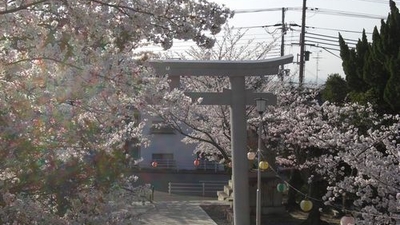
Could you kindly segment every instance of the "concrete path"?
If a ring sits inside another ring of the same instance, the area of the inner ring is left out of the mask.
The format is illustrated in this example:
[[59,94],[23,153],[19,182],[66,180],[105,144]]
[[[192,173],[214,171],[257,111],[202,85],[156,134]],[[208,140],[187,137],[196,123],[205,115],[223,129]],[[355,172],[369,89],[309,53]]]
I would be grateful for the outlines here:
[[155,203],[155,208],[140,217],[139,224],[164,225],[217,225],[207,214],[199,205],[216,204],[220,204],[222,203],[214,200],[212,201],[163,201]]

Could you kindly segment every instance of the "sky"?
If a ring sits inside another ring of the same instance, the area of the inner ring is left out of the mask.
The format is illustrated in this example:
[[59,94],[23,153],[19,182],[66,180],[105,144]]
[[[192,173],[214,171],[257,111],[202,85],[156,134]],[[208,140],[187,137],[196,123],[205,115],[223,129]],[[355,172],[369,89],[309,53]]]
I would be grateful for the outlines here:
[[[380,27],[381,19],[386,19],[389,12],[389,0],[307,0],[306,5],[308,9],[306,13],[306,45],[305,50],[311,52],[310,59],[305,65],[305,83],[314,84],[323,84],[330,74],[338,73],[343,77],[345,76],[342,68],[338,43],[339,32],[347,41],[349,46],[353,46],[356,41],[361,38],[363,29],[365,29],[369,41],[371,41],[371,34],[375,26]],[[275,24],[282,24],[282,7],[287,8],[285,12],[285,22],[289,29],[284,36],[285,40],[285,54],[293,54],[295,63],[286,66],[292,75],[291,82],[298,82],[298,65],[300,48],[299,43],[302,19],[301,21],[303,0],[209,0],[216,3],[223,4],[235,12],[235,16],[228,21],[229,25],[246,32],[243,42],[252,39],[259,42],[265,41],[273,43],[273,38],[279,41],[275,41],[276,47],[270,51],[268,56],[272,58],[280,56],[281,35],[281,28]],[[177,42],[171,50],[177,52],[182,52],[195,44],[191,43],[181,43]],[[395,0],[398,6],[400,6],[400,0]]]
[[[381,19],[386,19],[390,10],[388,0],[307,0],[306,4],[308,8],[313,10],[307,10],[306,15],[306,43],[313,44],[319,47],[307,45],[306,50],[311,52],[310,60],[306,62],[305,69],[305,82],[318,83],[323,83],[329,74],[337,73],[344,76],[339,55],[339,51],[332,49],[339,49],[337,42],[339,32],[345,39],[349,39],[349,45],[360,38],[363,28],[367,32],[368,40],[371,41],[370,34],[376,25],[380,29]],[[282,23],[282,7],[287,8],[285,15],[285,23],[292,24],[292,30],[287,31],[285,38],[285,54],[294,54],[294,61],[298,61],[298,56],[300,49],[299,43],[301,27],[296,25],[301,25],[302,7],[303,1],[299,0],[214,0],[215,3],[223,4],[237,12],[234,17],[229,22],[230,26],[247,28],[248,32],[247,36],[262,39],[264,38],[268,40],[268,32],[281,36],[279,27],[273,25]],[[292,74],[298,73],[298,64],[289,65]],[[277,49],[270,52],[277,56],[281,53],[279,51],[280,41]],[[400,6],[400,1],[396,1],[397,5]],[[320,44],[323,42],[328,43],[329,45]],[[264,29],[260,26],[268,26]]]

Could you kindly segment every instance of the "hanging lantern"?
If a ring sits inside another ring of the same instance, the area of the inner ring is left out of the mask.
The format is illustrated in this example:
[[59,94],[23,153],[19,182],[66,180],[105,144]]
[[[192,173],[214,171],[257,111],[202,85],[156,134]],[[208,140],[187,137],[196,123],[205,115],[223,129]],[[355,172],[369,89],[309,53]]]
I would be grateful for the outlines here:
[[281,192],[286,192],[287,190],[287,185],[284,183],[279,183],[277,186],[277,191],[283,193]]
[[355,221],[354,217],[353,217],[349,215],[346,215],[342,217],[340,221],[340,225],[355,225]]
[[307,199],[303,200],[300,203],[300,207],[303,211],[307,212],[311,210],[313,206],[313,205],[312,201],[311,201]]
[[196,167],[200,165],[200,160],[199,159],[195,159],[193,163],[195,165],[193,166],[197,166]]
[[151,163],[152,167],[156,168],[158,165],[159,164],[155,161],[154,161]]
[[256,153],[251,151],[247,153],[247,158],[250,160],[254,160],[256,156]]
[[269,165],[268,162],[264,161],[261,161],[259,164],[259,169],[264,170],[268,169]]

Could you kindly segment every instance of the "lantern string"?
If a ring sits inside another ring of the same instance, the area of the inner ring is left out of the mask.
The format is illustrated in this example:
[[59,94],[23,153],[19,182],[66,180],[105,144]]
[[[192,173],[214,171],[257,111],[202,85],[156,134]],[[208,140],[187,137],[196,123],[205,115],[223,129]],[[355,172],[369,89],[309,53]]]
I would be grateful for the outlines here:
[[284,182],[287,186],[291,188],[298,193],[302,195],[306,198],[316,201],[323,202],[322,200],[315,198],[309,196],[311,195],[307,194],[306,194],[299,190],[293,186],[280,175],[279,174],[274,168],[270,167],[270,169],[274,172],[276,176]]
[[[311,199],[311,200],[325,203],[326,201],[312,197],[310,197],[310,195],[304,193],[298,189],[293,186],[287,181],[272,167],[270,167],[271,171],[273,171],[278,178],[284,182],[287,186],[291,188],[298,193],[302,195],[306,198]],[[359,215],[366,214],[360,211],[345,209],[344,205],[337,204],[333,204],[329,203],[331,204],[324,204],[331,207],[351,214],[355,216],[355,215]],[[396,220],[400,220],[400,215],[392,216],[394,215],[385,215],[386,218],[394,219]],[[384,215],[376,214],[375,214],[368,212],[368,215],[379,217]]]

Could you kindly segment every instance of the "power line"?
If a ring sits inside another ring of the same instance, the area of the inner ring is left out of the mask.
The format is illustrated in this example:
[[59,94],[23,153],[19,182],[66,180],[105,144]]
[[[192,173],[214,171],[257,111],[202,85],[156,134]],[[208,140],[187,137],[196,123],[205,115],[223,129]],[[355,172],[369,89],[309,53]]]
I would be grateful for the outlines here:
[[[334,39],[336,41],[338,41],[338,37],[334,36],[327,35],[315,33],[310,32],[306,32],[307,35],[315,36],[319,37],[330,38],[331,40]],[[347,39],[345,38],[343,39],[349,42],[352,42],[357,43],[358,41],[359,40]]]
[[336,15],[352,17],[364,18],[373,19],[384,19],[387,17],[377,15],[367,14],[361,13],[349,12],[338,10],[327,9],[315,8],[309,8],[308,10],[320,13],[331,15]]
[[306,41],[308,40],[312,41],[316,41],[320,42],[321,41],[327,41],[329,42],[325,44],[330,45],[338,46],[338,40],[332,40],[321,38],[316,37],[312,37],[306,36]]
[[[320,27],[310,26],[306,26],[306,28],[313,29],[326,30],[342,32],[347,33],[351,33],[362,34],[362,31],[347,30],[343,29],[329,28]],[[256,29],[274,27],[279,27],[283,24],[272,24],[268,25],[260,25],[241,27],[237,27],[233,29]],[[290,29],[293,29],[290,27],[301,27],[301,26],[295,23],[291,23],[287,25],[289,25]],[[372,34],[372,32],[364,32],[367,34]],[[294,29],[292,30],[296,31],[301,32],[298,30]],[[282,28],[278,28],[276,29],[280,29]]]
[[[343,16],[354,17],[372,19],[386,19],[386,16],[375,15],[371,14],[360,13],[343,11],[339,10],[326,9],[318,8],[311,8],[307,7],[306,10],[329,15],[338,15]],[[281,8],[266,8],[262,9],[241,9],[235,10],[233,11],[237,14],[250,13],[269,12],[276,11],[280,11],[283,9]],[[301,11],[303,7],[283,7],[287,10],[297,11]]]
[[[242,9],[234,10],[235,15],[236,14],[251,13],[265,12],[274,11],[281,11],[282,9],[282,7],[278,8],[272,8],[256,9]],[[287,10],[300,10],[303,8],[299,7],[283,7]]]
[[337,43],[336,44],[323,42],[316,40],[305,40],[306,43],[311,43],[309,44],[317,43],[315,44],[325,45],[337,47],[340,45]]
[[[324,30],[337,31],[349,33],[355,33],[360,34],[363,32],[359,31],[346,30],[342,29],[328,28],[319,27],[311,26],[306,26],[306,28],[317,29]],[[364,32],[367,34],[372,34],[372,32]]]
[[[388,4],[388,1],[386,0],[381,1],[379,0],[354,0],[356,1],[360,1],[374,3],[384,4]],[[398,4],[400,4],[400,1],[393,1],[396,2]]]

